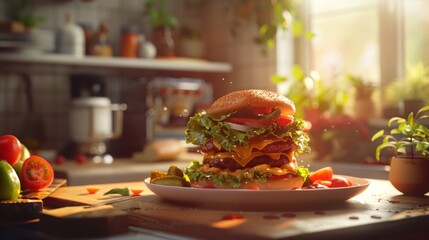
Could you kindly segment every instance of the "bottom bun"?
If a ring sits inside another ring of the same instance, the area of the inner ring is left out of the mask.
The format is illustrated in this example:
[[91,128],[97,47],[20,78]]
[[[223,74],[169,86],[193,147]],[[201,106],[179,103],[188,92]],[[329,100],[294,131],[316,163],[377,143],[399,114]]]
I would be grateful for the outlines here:
[[246,181],[241,183],[240,187],[236,188],[232,188],[232,187],[226,184],[222,185],[217,185],[213,184],[213,182],[208,180],[204,181],[192,181],[191,184],[192,187],[201,188],[209,188],[232,189],[243,189],[276,190],[285,190],[299,188],[303,186],[304,182],[302,177],[296,175],[296,177],[280,179],[268,180],[264,182],[254,181]]

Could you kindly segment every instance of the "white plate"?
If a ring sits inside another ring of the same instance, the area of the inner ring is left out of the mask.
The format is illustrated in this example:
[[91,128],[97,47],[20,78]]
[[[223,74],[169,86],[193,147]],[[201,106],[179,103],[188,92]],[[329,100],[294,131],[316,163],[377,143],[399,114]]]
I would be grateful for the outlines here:
[[347,176],[343,176],[350,180],[354,185],[350,187],[319,189],[289,190],[257,190],[235,189],[214,189],[194,188],[180,187],[151,184],[149,178],[145,179],[146,186],[155,194],[164,199],[196,206],[223,208],[230,208],[279,209],[292,206],[297,208],[302,207],[307,207],[313,205],[330,204],[343,202],[363,192],[369,186],[369,181],[359,178]]

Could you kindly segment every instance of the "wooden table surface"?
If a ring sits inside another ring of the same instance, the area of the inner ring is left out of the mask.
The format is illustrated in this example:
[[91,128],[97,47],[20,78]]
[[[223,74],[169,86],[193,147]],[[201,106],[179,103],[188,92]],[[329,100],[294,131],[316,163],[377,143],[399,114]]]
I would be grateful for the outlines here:
[[[334,239],[345,239],[380,238],[399,239],[411,237],[418,239],[429,236],[429,196],[416,197],[404,196],[399,192],[386,180],[367,179],[371,182],[369,187],[361,194],[345,202],[320,206],[314,198],[314,204],[298,209],[291,206],[284,209],[266,211],[262,210],[254,211],[235,209],[225,209],[221,206],[215,209],[190,206],[163,200],[146,188],[143,182],[135,182],[97,185],[101,190],[96,194],[87,194],[85,186],[77,186],[60,188],[50,196],[50,200],[63,205],[90,204],[98,203],[107,200],[102,194],[111,188],[118,187],[140,188],[144,190],[142,196],[120,203],[114,204],[114,206],[127,212],[133,229],[144,228],[190,237],[205,239],[321,239],[325,238]],[[232,220],[224,220],[224,217],[232,214],[238,214],[243,218]]]

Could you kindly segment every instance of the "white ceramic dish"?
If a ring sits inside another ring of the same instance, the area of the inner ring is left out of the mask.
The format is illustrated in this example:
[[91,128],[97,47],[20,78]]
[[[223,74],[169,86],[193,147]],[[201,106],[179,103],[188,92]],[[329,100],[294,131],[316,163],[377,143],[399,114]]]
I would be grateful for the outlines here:
[[285,208],[287,206],[302,207],[314,205],[333,204],[343,202],[363,192],[369,186],[369,181],[359,178],[347,176],[343,176],[350,180],[354,185],[349,187],[322,189],[288,190],[256,190],[234,189],[215,189],[193,188],[180,187],[151,184],[149,178],[145,179],[145,184],[150,190],[161,198],[194,206],[203,206],[221,208],[233,208],[238,207],[242,208],[275,209]]

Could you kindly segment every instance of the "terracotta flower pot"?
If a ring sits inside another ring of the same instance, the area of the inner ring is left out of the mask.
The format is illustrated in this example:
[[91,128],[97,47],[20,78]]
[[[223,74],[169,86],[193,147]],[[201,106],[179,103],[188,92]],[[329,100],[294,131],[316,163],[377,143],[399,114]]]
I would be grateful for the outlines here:
[[426,194],[429,190],[429,158],[419,157],[421,158],[409,158],[395,157],[391,159],[390,167],[389,180],[394,187],[401,192],[406,195],[413,195],[417,196]]

